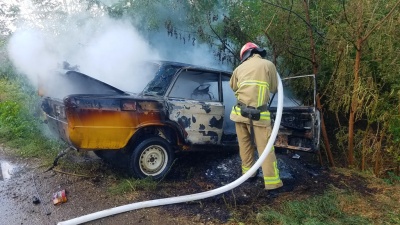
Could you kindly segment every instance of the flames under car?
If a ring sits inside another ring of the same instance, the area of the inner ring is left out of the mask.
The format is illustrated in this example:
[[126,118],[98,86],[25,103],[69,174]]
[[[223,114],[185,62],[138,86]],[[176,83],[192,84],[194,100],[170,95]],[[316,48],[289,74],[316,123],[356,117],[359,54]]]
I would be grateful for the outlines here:
[[[128,156],[128,168],[132,175],[138,178],[143,178],[149,176],[158,179],[164,176],[171,166],[177,151],[207,150],[209,151],[238,149],[234,124],[229,118],[229,114],[236,101],[233,93],[229,86],[230,72],[173,62],[160,61],[147,63],[144,70],[148,71],[152,78],[145,88],[138,94],[132,94],[131,90],[123,91],[103,82],[76,71],[69,71],[55,75],[46,85],[42,85],[40,92],[43,96],[42,106],[48,125],[54,133],[70,145],[79,150],[88,151],[93,151],[101,157],[108,152],[117,151]],[[292,97],[285,96],[285,102],[280,130],[274,147],[301,151],[314,152],[318,151],[319,141],[319,113],[315,106],[315,79],[314,75],[308,75],[284,80],[285,90],[296,86],[296,90],[300,90],[298,85],[304,85],[309,91],[311,86],[314,90],[310,97],[302,97],[313,104],[306,105]],[[273,97],[270,106],[272,121],[275,117],[276,107]]]

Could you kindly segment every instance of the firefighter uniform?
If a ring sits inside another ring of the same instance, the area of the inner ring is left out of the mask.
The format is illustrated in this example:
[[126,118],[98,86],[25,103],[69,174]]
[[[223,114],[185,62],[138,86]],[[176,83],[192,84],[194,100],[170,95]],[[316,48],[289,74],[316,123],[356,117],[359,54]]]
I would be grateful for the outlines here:
[[[266,107],[269,100],[269,92],[276,93],[277,89],[277,74],[275,65],[271,62],[262,58],[259,54],[253,54],[235,69],[230,80],[230,85],[237,99],[241,104],[252,107],[257,108],[261,110],[260,119],[253,121],[254,134],[255,142],[259,156],[264,151],[271,133],[271,127],[270,114]],[[242,163],[242,174],[246,173],[251,167],[255,163],[254,150],[251,138],[250,122],[249,118],[241,116],[239,105],[234,105],[230,117],[235,123]],[[264,179],[265,189],[269,190],[281,187],[283,184],[279,176],[279,172],[275,153],[273,148],[265,160],[262,165],[262,170]]]

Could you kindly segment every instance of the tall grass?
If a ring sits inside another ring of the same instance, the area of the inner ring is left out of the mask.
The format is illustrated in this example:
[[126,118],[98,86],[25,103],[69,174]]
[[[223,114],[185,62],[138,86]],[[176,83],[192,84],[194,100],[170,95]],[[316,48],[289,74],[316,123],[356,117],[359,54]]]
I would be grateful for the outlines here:
[[45,135],[46,125],[45,127],[41,120],[40,99],[33,88],[29,84],[29,82],[22,77],[14,74],[10,72],[6,74],[3,73],[0,77],[0,142],[13,149],[21,156],[30,157],[39,157],[54,158],[63,144],[57,140],[49,138],[49,136]]
[[352,199],[358,200],[359,196],[355,196],[349,193],[345,193],[334,189],[331,189],[322,195],[309,198],[303,200],[289,201],[282,204],[278,209],[273,209],[267,206],[257,217],[257,224],[273,224],[290,225],[295,224],[314,225],[337,224],[343,225],[364,224],[372,224],[374,223],[367,218],[362,216],[363,215],[354,214],[343,208],[343,204],[351,204]]

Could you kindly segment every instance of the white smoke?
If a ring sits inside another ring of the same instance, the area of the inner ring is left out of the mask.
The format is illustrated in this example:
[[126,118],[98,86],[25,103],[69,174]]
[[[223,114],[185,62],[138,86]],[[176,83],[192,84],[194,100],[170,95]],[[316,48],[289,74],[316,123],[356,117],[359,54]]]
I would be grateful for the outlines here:
[[[227,65],[220,65],[207,45],[192,44],[189,40],[185,43],[173,37],[169,37],[166,31],[159,30],[152,33],[140,34],[128,20],[121,19],[117,20],[110,18],[100,9],[89,12],[78,8],[69,9],[67,14],[56,14],[61,16],[49,16],[49,19],[37,20],[37,16],[30,20],[25,19],[22,23],[18,24],[8,43],[8,50],[10,58],[18,71],[26,75],[36,87],[54,77],[55,71],[62,68],[63,62],[68,62],[72,67],[77,66],[81,72],[125,91],[134,92],[140,92],[153,76],[145,73],[144,68],[137,65],[143,61],[162,59],[162,60],[175,61],[210,67],[228,69]],[[35,12],[32,8],[29,12]],[[110,0],[110,4],[114,1]]]
[[87,43],[80,47],[76,53],[68,57],[68,61],[73,65],[79,65],[79,71],[124,90],[135,92],[141,91],[152,77],[151,75],[143,74],[143,68],[138,67],[140,63],[147,60],[154,60],[159,58],[158,53],[153,49],[149,45],[128,22],[105,19],[102,23],[102,28],[97,31],[90,39]]
[[45,34],[35,30],[30,30],[26,29],[15,32],[9,42],[8,47],[9,56],[17,70],[26,75],[32,81],[33,85],[37,86],[39,77],[57,68],[58,58],[57,52],[54,51],[52,44],[46,36]]
[[152,77],[142,73],[138,74],[140,71],[136,64],[140,61],[151,60],[159,58],[157,52],[152,49],[149,45],[128,22],[120,20],[113,20],[106,17],[91,19],[85,20],[85,25],[78,26],[73,23],[66,29],[57,34],[51,33],[42,29],[20,28],[11,36],[8,46],[8,50],[10,58],[18,71],[28,76],[35,86],[39,86],[39,76],[41,81],[48,80],[65,61],[71,65],[79,67],[79,71],[124,90],[135,92],[140,91],[144,86]]

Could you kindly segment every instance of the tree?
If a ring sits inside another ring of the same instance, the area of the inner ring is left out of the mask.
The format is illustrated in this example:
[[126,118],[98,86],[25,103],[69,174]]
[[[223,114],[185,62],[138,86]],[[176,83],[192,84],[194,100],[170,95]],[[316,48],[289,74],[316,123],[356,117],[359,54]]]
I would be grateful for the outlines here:
[[8,2],[0,1],[0,35],[4,37],[4,36],[8,36],[12,31],[13,28],[14,30],[14,24],[20,12],[20,8],[18,5],[14,4]]
[[[386,138],[388,129],[387,126],[388,117],[382,109],[386,108],[384,102],[388,100],[385,96],[387,96],[387,87],[392,85],[388,81],[383,71],[391,73],[388,69],[379,64],[385,60],[381,57],[385,55],[391,60],[397,58],[397,53],[390,49],[386,37],[397,39],[397,37],[390,35],[397,27],[393,25],[394,21],[398,20],[398,8],[400,1],[376,2],[365,0],[361,1],[342,2],[340,16],[330,19],[333,25],[329,32],[329,43],[335,49],[330,49],[333,53],[335,50],[338,60],[338,71],[336,75],[334,86],[330,95],[332,109],[341,111],[344,118],[348,115],[347,148],[347,161],[350,166],[355,165],[355,153],[362,159],[361,168],[365,169],[365,154],[367,149],[374,149],[375,172],[378,176],[381,157],[381,152],[385,143],[390,144]],[[384,39],[376,38],[382,35],[382,31],[387,32]],[[355,139],[360,141],[357,147],[359,150],[355,151]],[[376,51],[378,50],[381,55],[376,55]],[[345,57],[338,57],[341,53]],[[345,109],[349,113],[343,113]],[[392,65],[390,69],[395,69]],[[373,145],[369,147],[365,145]]]

